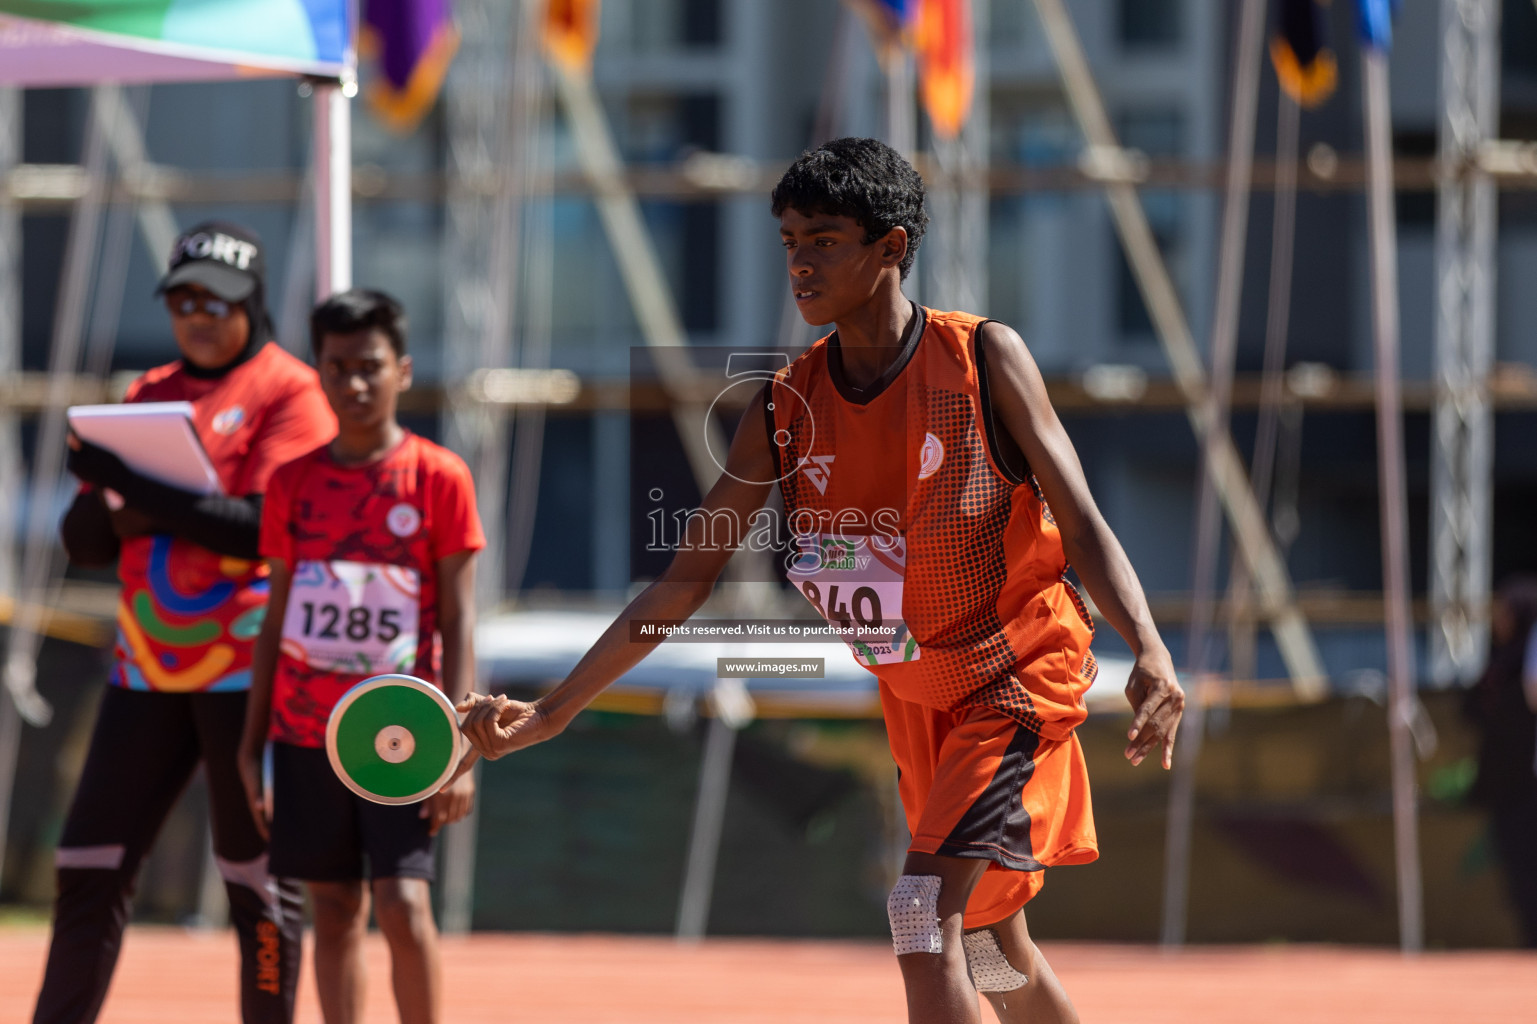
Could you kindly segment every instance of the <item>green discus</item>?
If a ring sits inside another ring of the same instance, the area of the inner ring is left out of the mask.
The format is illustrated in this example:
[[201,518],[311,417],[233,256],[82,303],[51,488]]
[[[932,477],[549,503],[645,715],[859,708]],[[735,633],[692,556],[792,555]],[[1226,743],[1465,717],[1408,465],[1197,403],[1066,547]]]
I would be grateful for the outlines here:
[[446,696],[435,686],[411,675],[389,674],[368,678],[348,690],[334,707],[327,724],[326,747],[330,762],[339,779],[353,792],[374,803],[397,805],[419,802],[437,791],[451,777],[464,749],[457,712]]

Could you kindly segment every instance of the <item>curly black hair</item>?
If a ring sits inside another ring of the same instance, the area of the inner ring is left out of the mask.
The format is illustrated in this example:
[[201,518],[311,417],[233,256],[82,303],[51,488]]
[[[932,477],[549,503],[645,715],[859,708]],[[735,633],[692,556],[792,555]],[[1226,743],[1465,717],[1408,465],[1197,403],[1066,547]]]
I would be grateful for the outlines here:
[[905,280],[912,267],[929,218],[925,208],[926,189],[921,178],[909,162],[888,145],[874,138],[837,138],[803,154],[789,167],[771,193],[771,212],[776,218],[792,208],[802,213],[849,216],[866,229],[863,244],[873,244],[897,225],[906,229],[908,249],[900,264],[900,275]]

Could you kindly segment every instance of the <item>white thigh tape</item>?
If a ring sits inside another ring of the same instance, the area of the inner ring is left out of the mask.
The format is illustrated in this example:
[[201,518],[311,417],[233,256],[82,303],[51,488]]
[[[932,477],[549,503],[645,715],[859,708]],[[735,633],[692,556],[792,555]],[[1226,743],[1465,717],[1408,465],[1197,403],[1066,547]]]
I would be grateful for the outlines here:
[[941,886],[941,877],[931,875],[901,875],[888,897],[888,914],[896,954],[923,953],[943,953],[943,941],[936,909]]
[[1011,965],[1000,947],[995,933],[990,928],[964,934],[962,940],[967,963],[974,985],[978,992],[1010,992],[1026,984],[1029,979]]

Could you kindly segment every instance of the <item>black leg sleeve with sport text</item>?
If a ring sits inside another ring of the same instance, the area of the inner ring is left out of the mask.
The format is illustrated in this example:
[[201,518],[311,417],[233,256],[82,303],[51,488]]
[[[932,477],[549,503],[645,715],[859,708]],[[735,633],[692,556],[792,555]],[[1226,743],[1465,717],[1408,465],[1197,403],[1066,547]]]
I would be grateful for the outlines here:
[[293,1018],[302,923],[299,885],[267,876],[265,847],[249,816],[234,762],[244,715],[245,693],[193,694],[142,693],[110,687],[103,697],[89,751],[56,854],[58,888],[50,948],[33,1024],[91,1024],[100,1012],[121,947],[139,869],[170,810],[201,759],[206,767],[216,857],[228,894],[241,953],[240,980],[244,1024],[288,1024]]

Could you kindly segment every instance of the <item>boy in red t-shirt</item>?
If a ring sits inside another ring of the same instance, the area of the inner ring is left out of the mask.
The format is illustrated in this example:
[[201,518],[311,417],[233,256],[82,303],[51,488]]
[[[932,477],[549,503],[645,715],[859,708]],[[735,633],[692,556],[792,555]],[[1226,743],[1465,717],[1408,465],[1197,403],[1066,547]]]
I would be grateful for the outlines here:
[[[411,384],[411,360],[405,353],[405,318],[399,303],[383,293],[359,289],[332,296],[311,315],[312,339],[323,390],[340,423],[335,440],[277,469],[269,485],[262,518],[261,549],[272,570],[268,614],[256,643],[250,699],[240,757],[241,774],[258,824],[269,830],[272,870],[307,882],[315,912],[315,972],[323,1016],[329,1024],[351,1024],[362,1010],[362,943],[370,901],[391,951],[395,997],[402,1024],[438,1021],[441,989],[439,956],[430,900],[435,835],[442,825],[464,818],[473,803],[473,776],[467,773],[419,805],[387,806],[364,801],[346,789],[331,769],[323,746],[327,719],[337,700],[361,679],[384,672],[405,672],[437,683],[454,702],[470,692],[474,678],[474,555],[485,545],[469,469],[456,455],[405,430],[395,420],[397,396]],[[272,744],[272,821],[264,820],[260,763],[264,745]],[[370,886],[363,885],[366,854]]]

